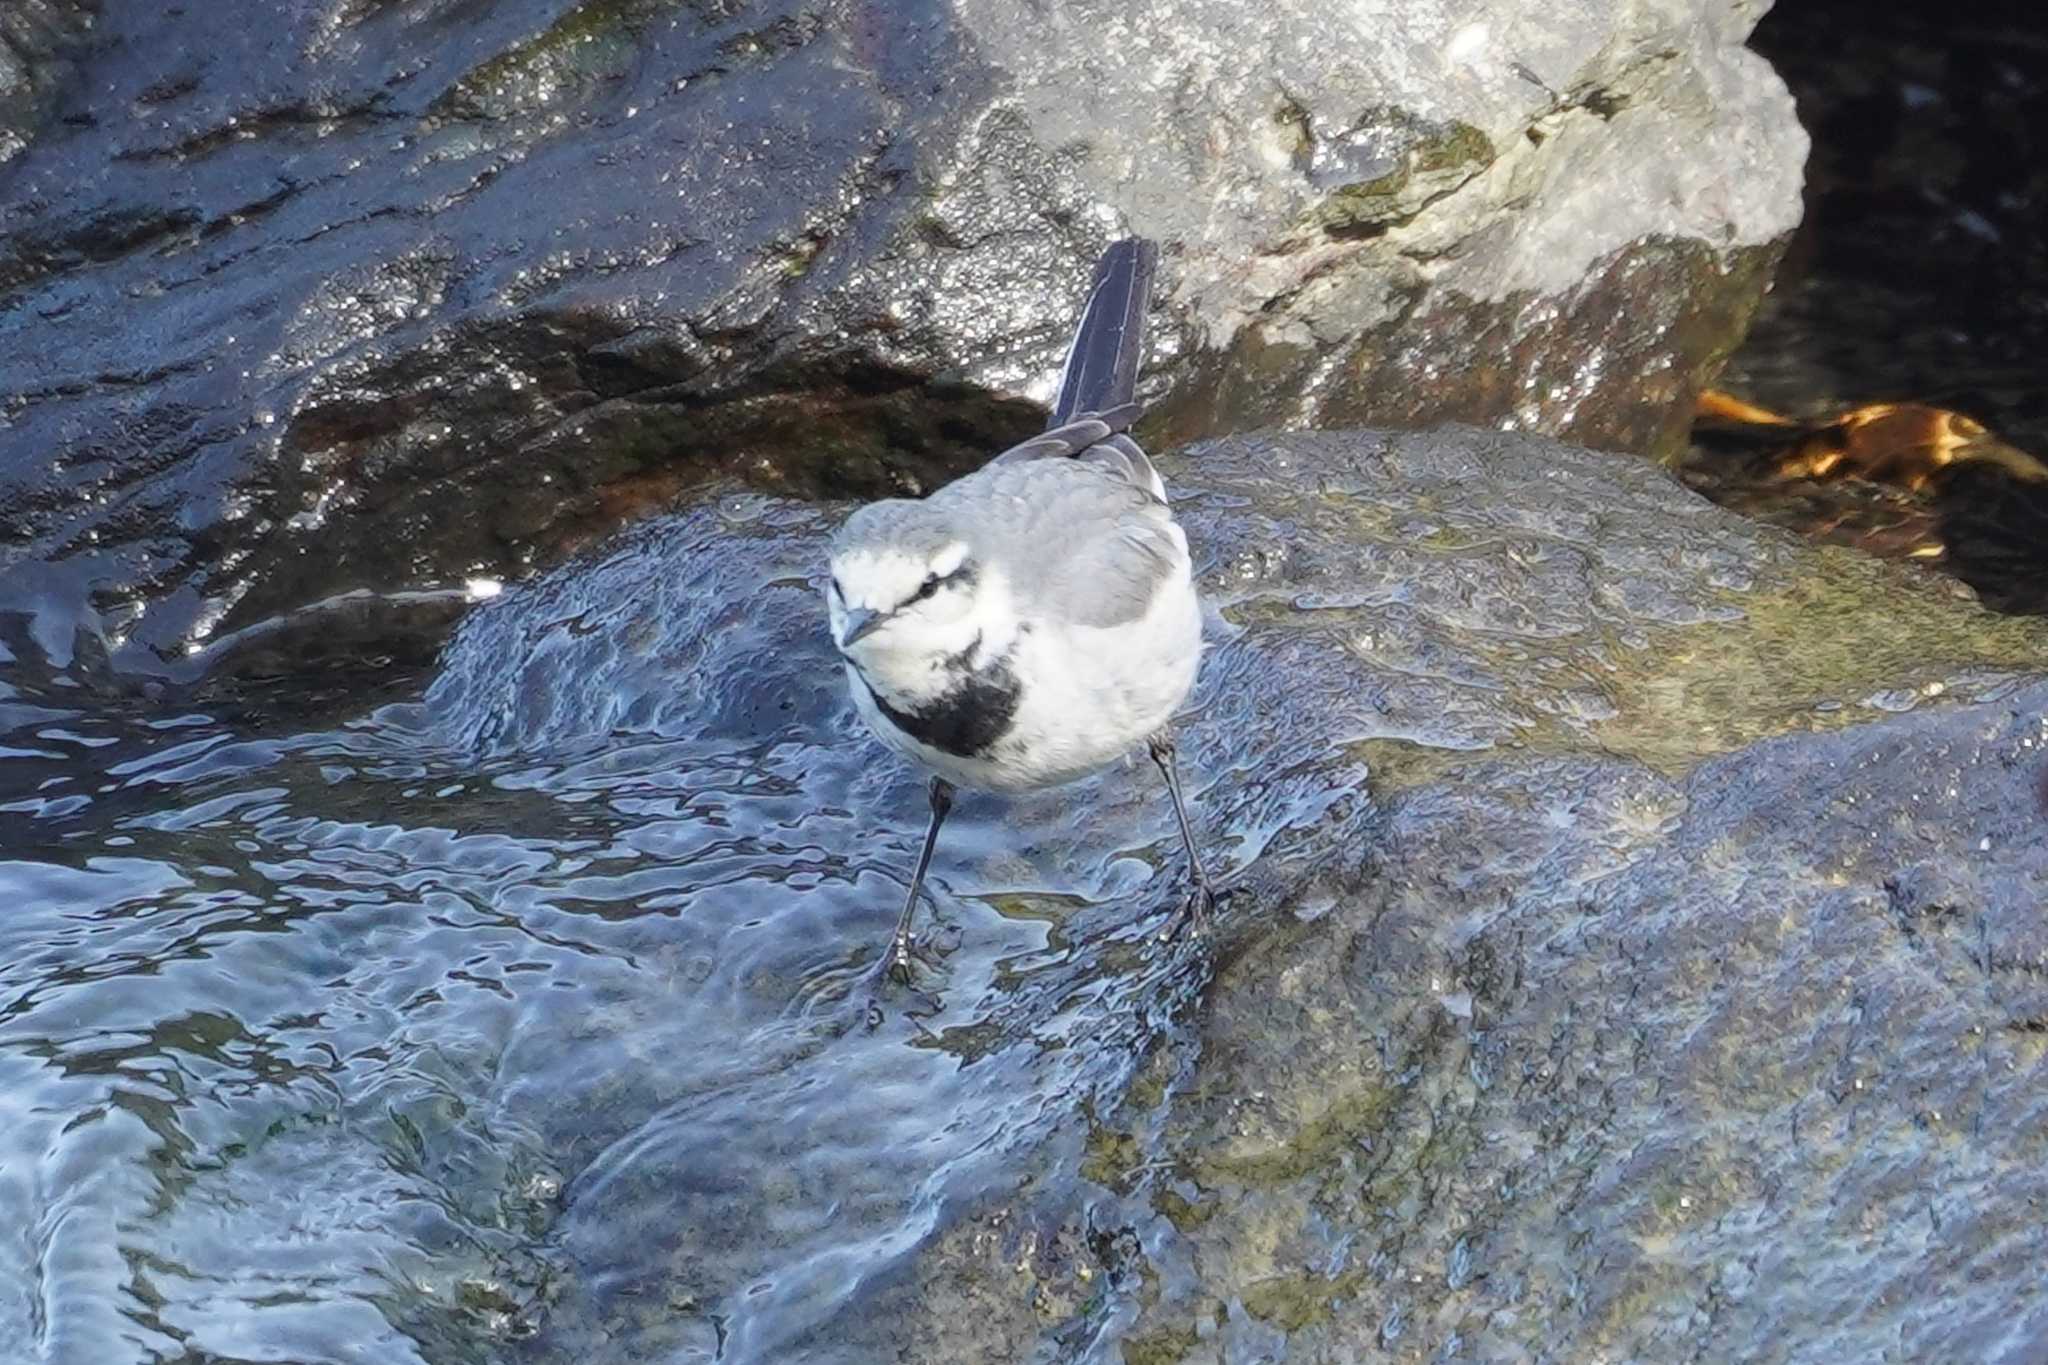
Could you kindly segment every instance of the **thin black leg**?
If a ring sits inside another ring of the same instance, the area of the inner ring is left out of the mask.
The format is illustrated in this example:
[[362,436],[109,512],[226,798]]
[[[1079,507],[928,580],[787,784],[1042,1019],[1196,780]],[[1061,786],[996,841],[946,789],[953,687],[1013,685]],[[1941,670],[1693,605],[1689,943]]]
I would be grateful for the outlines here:
[[1187,901],[1161,936],[1169,938],[1179,935],[1191,922],[1198,930],[1206,929],[1210,911],[1214,902],[1214,894],[1201,862],[1186,811],[1177,770],[1175,743],[1170,729],[1163,728],[1149,738],[1148,745],[1152,758],[1164,777],[1187,854],[1191,887]]
[[933,777],[929,789],[931,819],[905,903],[895,927],[891,946],[884,960],[884,971],[907,984],[911,978],[911,928],[920,892],[934,853],[940,829],[951,808],[955,792],[953,785],[941,778]]

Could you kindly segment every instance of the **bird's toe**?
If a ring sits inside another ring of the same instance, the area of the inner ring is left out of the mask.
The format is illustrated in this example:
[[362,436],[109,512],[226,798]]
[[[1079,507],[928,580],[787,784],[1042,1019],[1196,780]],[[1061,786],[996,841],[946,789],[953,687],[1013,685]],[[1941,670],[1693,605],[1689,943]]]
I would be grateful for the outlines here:
[[1211,927],[1217,899],[1215,892],[1207,883],[1197,883],[1191,887],[1186,898],[1158,934],[1161,942],[1170,942],[1188,934],[1205,935]]

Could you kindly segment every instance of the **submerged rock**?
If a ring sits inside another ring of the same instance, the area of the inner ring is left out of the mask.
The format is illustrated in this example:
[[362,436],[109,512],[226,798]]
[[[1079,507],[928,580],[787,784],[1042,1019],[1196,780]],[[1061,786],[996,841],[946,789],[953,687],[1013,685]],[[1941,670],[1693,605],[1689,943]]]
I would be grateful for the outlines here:
[[1699,381],[1739,335],[1796,211],[1804,140],[1780,83],[1741,43],[1759,8],[1746,2],[1269,6],[1255,14],[1221,0],[1066,5],[1055,18],[995,0],[674,5],[660,0],[298,5],[257,25],[226,5],[109,7],[67,59],[13,57],[19,36],[93,11],[39,0],[0,23],[0,135],[21,143],[0,177],[0,620],[11,646],[149,671],[216,636],[339,594],[512,574],[718,470],[818,492],[925,487],[1034,425],[1091,262],[1105,237],[1132,230],[1164,242],[1165,320],[1152,372],[1158,431],[1181,438],[1255,424],[1471,419],[1633,450],[1673,449]]
[[2015,613],[2048,614],[2048,464],[2003,440],[1966,414],[1915,403],[1873,403],[1822,420],[1796,421],[1714,391],[1703,394],[1694,451],[1680,470],[1686,482],[1720,504],[1821,539],[1942,568],[1968,584],[1988,607]]
[[[1742,523],[1642,463],[1516,435],[1263,435],[1198,445],[1166,461],[1218,620],[1181,743],[1199,826],[1235,887],[1208,953],[1139,942],[1174,902],[1171,867],[1119,879],[1099,849],[1170,849],[1169,823],[1146,774],[1117,772],[1023,802],[940,852],[946,882],[999,897],[1018,921],[1053,920],[1052,947],[990,960],[944,944],[929,992],[983,996],[984,1018],[950,1027],[914,995],[885,1003],[914,1046],[831,1082],[816,1038],[785,1080],[631,1099],[655,1077],[621,1076],[607,1104],[563,1111],[550,1150],[581,1150],[552,1239],[560,1270],[530,1358],[683,1351],[730,1360],[1021,1359],[1127,1361],[1862,1357],[2026,1359],[2048,1324],[2037,1289],[2038,1205],[2048,1196],[2043,1037],[2048,891],[2048,625],[1975,611],[1939,579]],[[862,738],[841,695],[816,596],[829,512],[738,492],[639,528],[468,620],[427,703],[438,734],[503,756],[663,743],[730,754],[719,788],[886,821],[915,809],[915,779]],[[841,1160],[854,1134],[895,1133],[885,1171]],[[886,1077],[912,1056],[931,1091],[920,1101]]]

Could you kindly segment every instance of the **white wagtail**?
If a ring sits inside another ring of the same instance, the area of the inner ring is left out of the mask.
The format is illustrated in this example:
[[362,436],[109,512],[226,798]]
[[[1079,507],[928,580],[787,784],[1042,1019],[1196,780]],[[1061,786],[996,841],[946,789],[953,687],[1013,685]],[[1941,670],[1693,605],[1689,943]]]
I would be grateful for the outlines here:
[[1201,648],[1201,617],[1186,539],[1168,507],[1161,476],[1126,431],[1140,412],[1134,396],[1157,248],[1146,240],[1113,243],[1102,258],[1066,361],[1049,429],[921,501],[888,500],[861,507],[847,519],[830,548],[829,621],[859,713],[884,744],[930,771],[930,824],[883,969],[908,978],[915,905],[957,786],[1012,793],[1066,783],[1106,766],[1145,741],[1166,782],[1187,853],[1192,889],[1172,928],[1205,917],[1213,900],[1182,801],[1169,722],[1195,681]]

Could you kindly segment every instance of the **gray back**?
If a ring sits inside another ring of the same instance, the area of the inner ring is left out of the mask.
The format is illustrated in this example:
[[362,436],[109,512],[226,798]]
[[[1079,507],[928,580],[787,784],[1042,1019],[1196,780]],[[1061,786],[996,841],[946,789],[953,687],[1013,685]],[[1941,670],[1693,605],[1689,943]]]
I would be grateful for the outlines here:
[[997,565],[1009,580],[1024,617],[1098,627],[1115,626],[1140,617],[1161,587],[1184,569],[1184,555],[1165,502],[1132,476],[1158,478],[1140,452],[1138,469],[1128,469],[1128,455],[1111,447],[1104,459],[1044,459],[992,465],[935,493],[928,502],[949,512],[952,523],[964,529],[977,556]]

